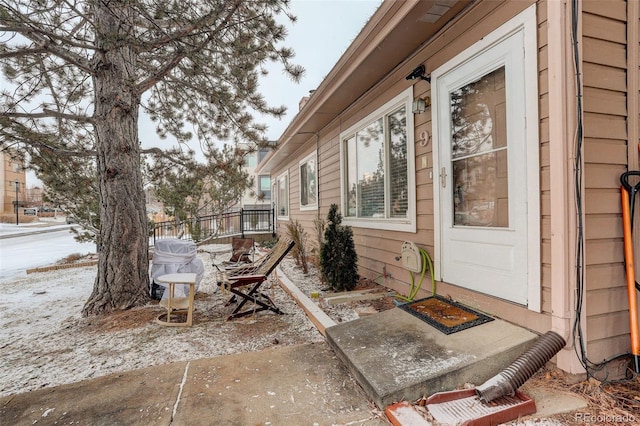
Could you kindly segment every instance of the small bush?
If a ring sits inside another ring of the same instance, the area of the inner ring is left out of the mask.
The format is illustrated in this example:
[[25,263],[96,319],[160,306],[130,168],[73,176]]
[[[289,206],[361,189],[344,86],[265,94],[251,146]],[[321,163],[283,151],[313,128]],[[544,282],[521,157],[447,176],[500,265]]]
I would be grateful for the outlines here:
[[307,241],[307,235],[302,225],[296,220],[287,224],[287,231],[289,238],[295,242],[295,244],[291,252],[296,262],[297,266],[301,267],[304,274],[307,274],[309,269],[308,266]]
[[265,249],[271,249],[277,244],[278,240],[277,236],[276,238],[267,239],[260,242],[260,246]]
[[79,253],[72,253],[74,254],[70,254],[61,260],[61,263],[65,263],[66,264],[71,263],[75,263],[79,261],[84,258],[84,255],[83,255]]
[[321,247],[320,262],[323,280],[334,290],[339,291],[350,291],[356,287],[359,277],[357,271],[357,256],[354,243],[352,230],[350,227],[341,225],[342,219],[341,215],[337,210],[337,205],[332,203],[327,219],[327,226],[324,235],[324,242]]

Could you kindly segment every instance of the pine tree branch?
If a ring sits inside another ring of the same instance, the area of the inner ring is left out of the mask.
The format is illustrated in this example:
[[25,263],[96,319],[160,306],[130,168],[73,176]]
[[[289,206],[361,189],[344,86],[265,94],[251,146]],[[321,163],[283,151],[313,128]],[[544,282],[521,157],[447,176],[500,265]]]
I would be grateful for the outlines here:
[[[83,43],[74,40],[49,31],[44,30],[36,25],[31,25],[31,22],[24,25],[4,26],[0,26],[0,32],[6,32],[10,33],[14,32],[22,35],[38,45],[47,45],[59,41],[69,46],[81,49],[90,50],[96,50],[95,46],[91,44]],[[82,60],[83,58],[77,55],[77,60]]]
[[[230,7],[224,19],[218,24],[216,28],[210,31],[208,35],[202,42],[190,49],[179,49],[173,57],[164,66],[160,67],[159,71],[151,75],[146,79],[137,85],[137,93],[141,95],[156,84],[165,77],[186,57],[191,53],[197,52],[209,44],[213,39],[214,34],[216,34],[225,26],[241,4],[241,0],[236,0],[232,7]],[[214,15],[212,12],[201,19],[195,24],[186,27],[174,33],[148,43],[148,49],[156,48],[177,40],[183,39],[195,31],[206,27],[210,20]]]
[[57,118],[70,120],[75,121],[81,123],[86,123],[93,124],[95,120],[91,117],[79,115],[62,113],[57,111],[51,110],[45,108],[41,112],[35,113],[31,113],[9,112],[0,113],[0,116],[4,116],[10,118],[28,118],[32,119],[51,118]]
[[179,50],[173,58],[155,73],[151,75],[146,79],[137,85],[136,90],[137,94],[140,96],[156,84],[165,77],[187,56],[185,51]]
[[[194,35],[196,30],[200,30],[207,29],[213,22],[217,16],[216,11],[212,11],[196,21],[173,32],[140,44],[140,52],[148,52],[174,42],[183,42],[185,38],[191,35]],[[210,32],[214,33],[219,32],[222,24],[226,25],[226,24],[237,10],[241,4],[243,0],[236,0],[234,4],[230,6],[226,15],[221,24],[217,26],[218,27]],[[161,28],[160,24],[155,27]],[[154,21],[151,17],[149,20]]]
[[33,49],[23,49],[12,51],[0,52],[0,60],[3,59],[13,58],[20,57],[36,55],[48,52],[45,48],[35,48]]
[[[81,56],[67,49],[61,48],[55,41],[59,41],[66,46],[88,50],[94,50],[97,48],[93,45],[79,42],[71,38],[64,37],[54,32],[44,30],[39,23],[26,20],[23,22],[12,22],[4,16],[0,25],[0,32],[17,33],[23,36],[33,42],[37,46],[36,49],[44,49],[49,53],[77,66],[81,69],[88,73],[93,73],[88,61]],[[25,17],[19,12],[15,10],[11,10],[11,17]]]
[[75,150],[69,149],[57,142],[60,140],[59,134],[46,134],[35,131],[30,127],[25,125],[13,117],[9,117],[5,112],[0,115],[0,147],[9,145],[8,141],[15,143],[26,145],[31,149],[42,153],[46,153],[50,157],[56,156],[67,157],[95,157],[97,153],[96,149],[91,149],[83,148],[79,150]]

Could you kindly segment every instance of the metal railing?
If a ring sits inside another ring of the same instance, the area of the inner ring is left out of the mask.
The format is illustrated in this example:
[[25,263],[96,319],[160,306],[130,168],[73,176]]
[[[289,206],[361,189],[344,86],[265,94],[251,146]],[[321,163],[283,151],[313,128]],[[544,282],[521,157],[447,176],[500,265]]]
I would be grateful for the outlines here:
[[169,221],[155,223],[153,227],[153,245],[157,239],[172,238],[179,238],[198,242],[212,238],[220,238],[241,235],[243,238],[246,234],[275,233],[275,209],[242,209],[219,215],[213,215],[191,218],[181,222]]

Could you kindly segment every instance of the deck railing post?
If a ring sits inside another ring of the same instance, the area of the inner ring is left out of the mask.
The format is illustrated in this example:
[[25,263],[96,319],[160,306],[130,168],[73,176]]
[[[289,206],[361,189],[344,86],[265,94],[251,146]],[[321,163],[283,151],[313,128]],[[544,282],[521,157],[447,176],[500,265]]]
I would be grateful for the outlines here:
[[241,234],[242,238],[245,238],[244,218],[244,210],[242,207],[240,210],[240,224]]

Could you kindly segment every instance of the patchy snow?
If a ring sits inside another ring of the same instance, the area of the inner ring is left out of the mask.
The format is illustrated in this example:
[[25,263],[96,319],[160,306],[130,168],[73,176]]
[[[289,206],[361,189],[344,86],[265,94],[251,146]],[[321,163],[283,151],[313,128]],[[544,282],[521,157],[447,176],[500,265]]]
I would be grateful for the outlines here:
[[0,223],[0,287],[5,280],[18,276],[25,276],[27,269],[50,265],[63,258],[72,254],[84,255],[95,252],[95,244],[88,242],[82,243],[75,240],[74,235],[69,229],[73,226],[65,224],[64,218],[51,218],[50,222],[42,219],[38,222],[27,223],[18,225],[12,224]]
[[[79,381],[95,377],[178,361],[186,361],[236,353],[256,351],[272,347],[324,341],[323,337],[292,299],[272,280],[263,287],[286,315],[264,312],[231,321],[225,321],[232,307],[223,306],[230,296],[216,285],[216,270],[212,265],[213,259],[224,260],[230,255],[230,245],[210,245],[197,248],[205,267],[205,275],[196,296],[193,327],[164,327],[153,320],[164,311],[154,300],[145,306],[101,317],[81,318],[80,311],[91,293],[96,271],[96,266],[64,269],[32,274],[14,274],[0,281],[0,347],[3,361],[0,365],[0,397]],[[319,279],[317,270],[311,265],[309,274],[303,274],[291,258],[287,256],[279,267],[307,297],[318,291],[320,297],[314,299],[322,310],[337,323],[357,319],[358,303],[329,305],[323,298],[327,293]],[[509,423],[510,426],[557,426],[561,424],[552,419],[534,419]]]
[[[121,313],[91,318],[81,318],[80,311],[91,293],[96,271],[96,266],[65,269],[14,277],[0,281],[0,350],[4,359],[0,369],[0,396],[69,383],[103,375],[172,362],[205,358],[228,354],[261,350],[269,347],[323,341],[323,337],[292,299],[272,280],[262,287],[286,314],[278,315],[271,312],[260,312],[254,315],[230,321],[225,320],[233,306],[223,306],[230,296],[216,285],[216,276],[211,253],[222,251],[220,246],[199,247],[199,255],[205,266],[205,276],[196,295],[193,327],[164,327],[153,320],[164,311],[154,301],[145,306]],[[308,283],[316,279],[306,275],[304,282]]]

